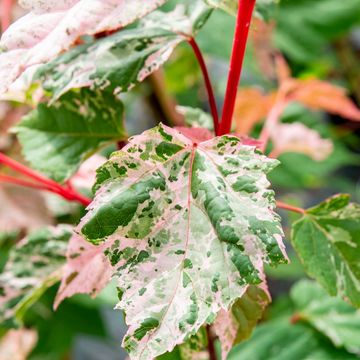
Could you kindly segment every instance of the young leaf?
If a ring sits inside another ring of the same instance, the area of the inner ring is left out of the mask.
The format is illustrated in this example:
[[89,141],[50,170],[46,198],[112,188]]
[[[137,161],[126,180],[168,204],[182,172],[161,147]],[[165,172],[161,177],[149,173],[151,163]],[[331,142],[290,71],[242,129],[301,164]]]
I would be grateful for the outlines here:
[[186,35],[194,35],[210,14],[209,9],[203,6],[200,8],[196,7],[195,12],[191,17],[186,15],[186,9],[181,12],[176,10],[171,13],[156,12],[145,21],[141,22],[139,26],[133,29],[125,30],[99,40],[88,42],[73,49],[46,65],[40,68],[35,76],[46,90],[51,91],[55,99],[72,88],[90,86],[113,91],[117,93],[126,91],[142,81],[149,75],[158,69],[170,56],[174,48],[181,42],[186,40]]
[[353,203],[349,203],[349,195],[337,195],[325,201],[319,205],[308,210],[306,215],[292,225],[292,242],[308,274],[313,277],[333,296],[338,295],[349,301],[358,308],[360,304],[360,205]]
[[103,254],[107,246],[96,246],[84,240],[81,236],[74,234],[70,239],[66,255],[67,260],[63,270],[61,282],[54,304],[54,308],[57,308],[63,300],[76,294],[89,294],[94,297],[105,287],[110,280],[113,272],[113,269],[108,258]]
[[303,280],[295,285],[291,290],[291,297],[297,308],[297,312],[295,316],[300,319],[309,323],[320,332],[327,336],[333,342],[336,347],[345,347],[349,352],[360,353],[360,311],[338,298],[329,296],[320,286],[313,282],[307,280]]
[[17,21],[3,34],[0,44],[0,48],[5,50],[0,54],[0,93],[4,92],[18,76],[29,67],[33,65],[46,63],[65,50],[69,49],[81,36],[98,34],[103,32],[117,30],[129,24],[142,17],[167,1],[165,0],[149,0],[145,2],[141,0],[95,0],[90,2],[86,0],[78,0],[70,1],[66,0],[54,1],[26,0],[21,2],[26,8],[30,8],[32,11]]
[[298,79],[294,81],[294,89],[291,93],[291,98],[303,104],[311,109],[324,111],[333,114],[339,115],[347,119],[356,121],[360,121],[360,110],[346,94],[346,90],[338,86],[332,85],[331,83],[314,79],[300,80]]
[[230,311],[221,310],[216,319],[214,325],[214,329],[220,340],[222,348],[222,358],[226,359],[229,352],[233,347],[233,346],[250,337],[250,336],[258,321],[262,316],[264,310],[270,301],[269,294],[259,286],[250,285],[243,296],[235,302]]
[[11,251],[10,256],[3,273],[0,274],[0,317],[1,321],[9,321],[14,317],[17,321],[21,321],[24,313],[43,293],[46,289],[52,285],[60,279],[60,270],[65,262],[65,254],[68,241],[72,233],[72,228],[67,225],[58,225],[60,226],[44,228],[32,233],[25,238]]
[[274,194],[269,189],[266,174],[277,165],[277,161],[269,159],[255,151],[254,147],[243,145],[237,137],[223,136],[198,144],[193,143],[175,130],[161,125],[129,140],[130,144],[117,153],[98,171],[97,194],[86,215],[79,225],[79,230],[86,239],[95,244],[109,245],[106,253],[117,270],[122,297],[117,307],[126,310],[126,320],[130,328],[124,340],[124,346],[133,359],[148,359],[169,351],[199,329],[206,322],[211,323],[221,309],[228,310],[232,303],[246,291],[247,285],[260,283],[263,275],[261,271],[264,261],[273,265],[286,261],[282,239],[282,231],[278,215],[274,213]]
[[128,138],[123,126],[123,106],[121,101],[111,94],[107,94],[99,91],[94,92],[87,89],[81,89],[80,91],[67,93],[52,105],[40,104],[37,109],[29,113],[14,129],[23,148],[24,156],[32,166],[58,182],[63,182],[75,173],[81,163],[105,144]]
[[274,157],[276,157],[285,152],[299,152],[307,155],[316,161],[323,161],[333,152],[333,144],[331,140],[321,138],[318,132],[305,126],[299,122],[298,123],[284,124],[277,124],[271,128],[271,137],[274,147],[272,153]]

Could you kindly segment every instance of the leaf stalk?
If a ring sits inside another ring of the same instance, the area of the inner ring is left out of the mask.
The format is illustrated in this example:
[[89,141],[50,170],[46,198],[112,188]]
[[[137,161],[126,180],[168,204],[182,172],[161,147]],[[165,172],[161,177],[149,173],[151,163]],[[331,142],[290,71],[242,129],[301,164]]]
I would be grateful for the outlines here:
[[76,201],[80,203],[85,206],[87,206],[90,204],[91,200],[85,197],[74,190],[70,188],[66,188],[54,181],[41,175],[24,165],[10,158],[4,154],[0,152],[0,163],[1,163],[26,176],[31,179],[37,181],[37,184],[24,180],[4,175],[0,175],[0,182],[5,182],[24,186],[36,188],[49,191],[57,194],[70,201]]
[[237,16],[235,32],[233,46],[230,63],[227,86],[223,109],[222,117],[219,128],[219,135],[223,135],[229,133],[231,129],[237,90],[240,79],[246,47],[248,36],[251,20],[255,5],[256,0],[239,0],[239,3]]

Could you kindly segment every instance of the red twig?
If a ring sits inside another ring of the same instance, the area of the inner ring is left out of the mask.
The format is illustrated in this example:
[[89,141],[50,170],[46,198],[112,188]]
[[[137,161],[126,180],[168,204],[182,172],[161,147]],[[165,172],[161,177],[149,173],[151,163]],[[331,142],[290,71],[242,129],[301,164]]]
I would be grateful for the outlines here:
[[211,327],[210,325],[206,325],[206,329],[208,341],[208,346],[209,360],[217,360],[216,350],[215,348],[214,339],[212,334]]
[[200,66],[203,76],[208,96],[209,103],[214,123],[215,134],[218,135],[219,127],[219,119],[215,96],[206,64],[200,49],[194,38],[190,37],[188,41],[192,48]]
[[10,26],[11,22],[12,8],[13,4],[13,0],[2,0],[1,3],[1,31],[3,32]]
[[304,215],[306,214],[306,210],[302,208],[297,207],[284,203],[280,201],[277,201],[276,204],[278,208],[284,209],[290,211],[296,212],[301,214]]
[[226,93],[224,103],[222,117],[219,128],[219,135],[223,135],[229,133],[231,129],[232,120],[234,109],[238,85],[240,80],[241,73],[248,35],[252,16],[256,0],[239,0],[239,4],[232,53],[230,63]]
[[38,184],[34,184],[25,180],[9,177],[5,175],[2,175],[2,181],[10,182],[15,183],[15,182],[19,185],[34,187],[56,193],[61,196],[68,200],[72,201],[76,201],[86,206],[90,205],[91,200],[78,193],[72,189],[67,188],[62,186],[54,181],[43,176],[37,173],[31,169],[12,159],[1,153],[0,154],[0,163],[1,163],[26,176],[38,182]]

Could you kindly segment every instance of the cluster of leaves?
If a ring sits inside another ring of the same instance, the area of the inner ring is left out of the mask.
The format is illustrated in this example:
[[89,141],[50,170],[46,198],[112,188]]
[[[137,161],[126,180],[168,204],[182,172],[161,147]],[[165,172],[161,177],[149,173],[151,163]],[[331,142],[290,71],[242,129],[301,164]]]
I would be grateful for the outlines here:
[[[333,144],[302,124],[281,124],[280,118],[287,105],[296,101],[309,108],[338,114],[355,121],[360,121],[360,111],[347,97],[342,89],[321,81],[293,79],[282,59],[278,58],[278,91],[266,95],[254,89],[243,89],[239,94],[235,119],[236,133],[214,137],[210,116],[198,109],[182,107],[180,111],[193,129],[183,128],[174,129],[161,124],[129,139],[124,122],[124,106],[119,94],[127,92],[161,67],[169,58],[176,46],[196,36],[217,7],[235,15],[238,2],[233,0],[186,2],[168,13],[158,9],[166,1],[158,0],[140,1],[128,0],[88,2],[84,0],[54,1],[22,0],[22,5],[31,11],[7,30],[1,39],[0,68],[0,91],[18,99],[19,91],[36,106],[12,128],[22,147],[23,155],[33,168],[60,183],[76,182],[75,175],[84,161],[110,144],[129,142],[99,167],[93,188],[95,195],[78,225],[59,225],[32,232],[13,248],[0,279],[0,318],[8,327],[23,324],[26,312],[54,282],[61,282],[55,301],[55,308],[66,298],[81,293],[96,296],[112,279],[116,278],[119,302],[115,307],[124,311],[128,328],[122,344],[132,359],[147,360],[174,350],[171,356],[184,360],[208,356],[206,348],[212,338],[205,329],[209,324],[220,341],[224,360],[233,346],[247,339],[270,301],[264,270],[266,264],[274,267],[287,262],[280,216],[275,213],[276,201],[267,176],[280,163],[256,149],[263,144],[238,136],[248,135],[255,125],[269,115],[264,131],[271,140],[273,157],[288,151],[305,153],[317,161],[327,158],[333,150]],[[292,291],[292,325],[287,316],[271,320],[257,329],[251,339],[235,348],[228,358],[264,358],[264,354],[281,342],[297,341],[294,345],[283,350],[282,358],[305,358],[309,354],[328,359],[330,353],[352,359],[360,351],[357,334],[348,334],[359,319],[360,293],[360,208],[345,195],[337,195],[308,210],[292,225],[291,241],[307,273],[321,284],[325,290],[310,282],[299,283]],[[266,20],[274,10],[276,0],[257,1],[256,13]],[[20,332],[9,336],[27,336]],[[26,228],[19,215],[20,227]]]

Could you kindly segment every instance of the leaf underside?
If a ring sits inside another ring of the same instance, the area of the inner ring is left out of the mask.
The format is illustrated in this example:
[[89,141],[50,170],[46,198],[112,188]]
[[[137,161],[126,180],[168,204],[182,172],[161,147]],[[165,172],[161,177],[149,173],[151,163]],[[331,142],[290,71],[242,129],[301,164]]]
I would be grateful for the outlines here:
[[263,279],[262,267],[264,261],[273,265],[286,261],[282,240],[282,231],[278,215],[274,213],[274,192],[269,190],[266,175],[278,163],[256,152],[254,147],[242,145],[238,137],[224,136],[197,144],[174,130],[161,125],[129,140],[129,145],[116,154],[98,171],[97,194],[78,230],[89,241],[95,244],[109,244],[105,252],[119,278],[118,286],[122,295],[118,307],[125,310],[129,330],[124,340],[125,348],[133,359],[149,359],[172,349],[190,336],[195,334],[204,323],[212,323],[220,309],[228,310],[232,303],[245,292],[248,284],[259,284]]

